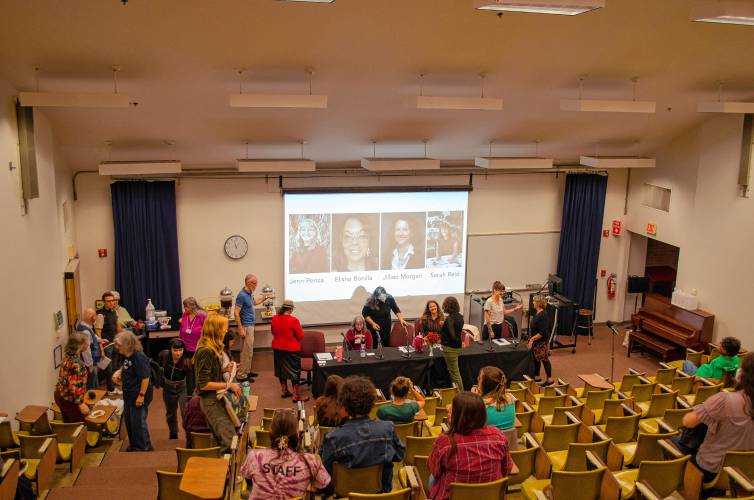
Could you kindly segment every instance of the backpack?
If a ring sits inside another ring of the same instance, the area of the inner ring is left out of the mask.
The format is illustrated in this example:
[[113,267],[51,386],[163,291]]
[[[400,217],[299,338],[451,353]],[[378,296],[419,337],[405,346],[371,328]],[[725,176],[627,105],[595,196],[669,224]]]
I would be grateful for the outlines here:
[[163,368],[153,359],[149,358],[150,372],[150,380],[152,384],[155,388],[161,388],[163,384]]

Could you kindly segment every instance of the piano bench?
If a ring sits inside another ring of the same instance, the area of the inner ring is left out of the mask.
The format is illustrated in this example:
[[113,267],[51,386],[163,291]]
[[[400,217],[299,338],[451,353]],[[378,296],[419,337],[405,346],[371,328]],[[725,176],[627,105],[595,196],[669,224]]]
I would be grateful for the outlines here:
[[669,358],[678,359],[682,358],[682,352],[683,348],[675,344],[666,341],[656,336],[642,332],[635,331],[630,333],[629,338],[629,343],[627,355],[629,358],[634,349],[637,344],[644,348],[659,354],[663,361],[668,361]]

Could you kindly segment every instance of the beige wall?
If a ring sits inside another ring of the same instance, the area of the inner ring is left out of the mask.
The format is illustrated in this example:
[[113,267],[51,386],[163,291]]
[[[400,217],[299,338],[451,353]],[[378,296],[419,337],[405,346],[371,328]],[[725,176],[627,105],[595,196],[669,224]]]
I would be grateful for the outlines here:
[[18,152],[15,114],[12,103],[15,90],[0,81],[0,163],[3,167],[0,177],[0,220],[6,241],[0,247],[0,300],[6,313],[6,325],[0,332],[2,347],[0,351],[0,410],[10,413],[17,411],[27,404],[49,404],[52,400],[56,375],[53,362],[53,348],[66,340],[66,325],[56,332],[52,315],[59,310],[65,314],[65,299],[63,281],[63,272],[68,261],[67,248],[74,240],[74,225],[71,219],[68,231],[64,231],[62,202],[72,203],[70,176],[68,169],[54,146],[52,130],[44,114],[35,111],[35,135],[40,197],[29,201],[27,214],[23,216],[19,206],[16,174],[7,170],[9,161],[18,166]]

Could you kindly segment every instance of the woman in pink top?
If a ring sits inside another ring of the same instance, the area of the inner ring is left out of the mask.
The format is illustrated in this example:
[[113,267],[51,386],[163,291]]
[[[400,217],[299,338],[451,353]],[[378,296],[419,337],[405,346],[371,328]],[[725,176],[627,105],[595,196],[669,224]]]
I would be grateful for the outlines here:
[[194,297],[188,297],[183,301],[184,313],[181,319],[179,338],[185,343],[185,356],[189,359],[193,357],[195,351],[201,334],[206,315],[200,307]]
[[707,427],[707,433],[692,462],[703,472],[705,482],[711,481],[717,474],[722,464],[726,451],[754,451],[754,353],[749,353],[741,358],[741,364],[734,393],[723,391],[711,397],[701,404],[694,407],[692,412],[685,414],[682,423],[684,427],[692,428],[704,423]]
[[249,500],[283,500],[304,495],[311,483],[318,490],[328,485],[331,479],[319,456],[299,451],[300,444],[297,418],[293,409],[278,409],[274,414],[270,430],[272,447],[251,450],[241,468],[241,475],[252,482]]

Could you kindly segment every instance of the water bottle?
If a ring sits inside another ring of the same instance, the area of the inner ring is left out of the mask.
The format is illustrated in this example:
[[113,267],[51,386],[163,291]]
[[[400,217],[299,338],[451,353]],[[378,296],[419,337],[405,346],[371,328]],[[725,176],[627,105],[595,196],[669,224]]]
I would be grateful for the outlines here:
[[248,381],[244,381],[241,387],[242,391],[242,394],[248,399],[250,395],[250,384]]
[[148,321],[152,321],[152,322],[156,320],[155,315],[155,308],[153,304],[152,303],[150,298],[148,298],[148,302],[146,307],[145,310],[145,319]]
[[366,350],[365,346],[366,342],[362,339],[361,343],[360,344],[360,356],[361,358],[365,358],[366,356]]

